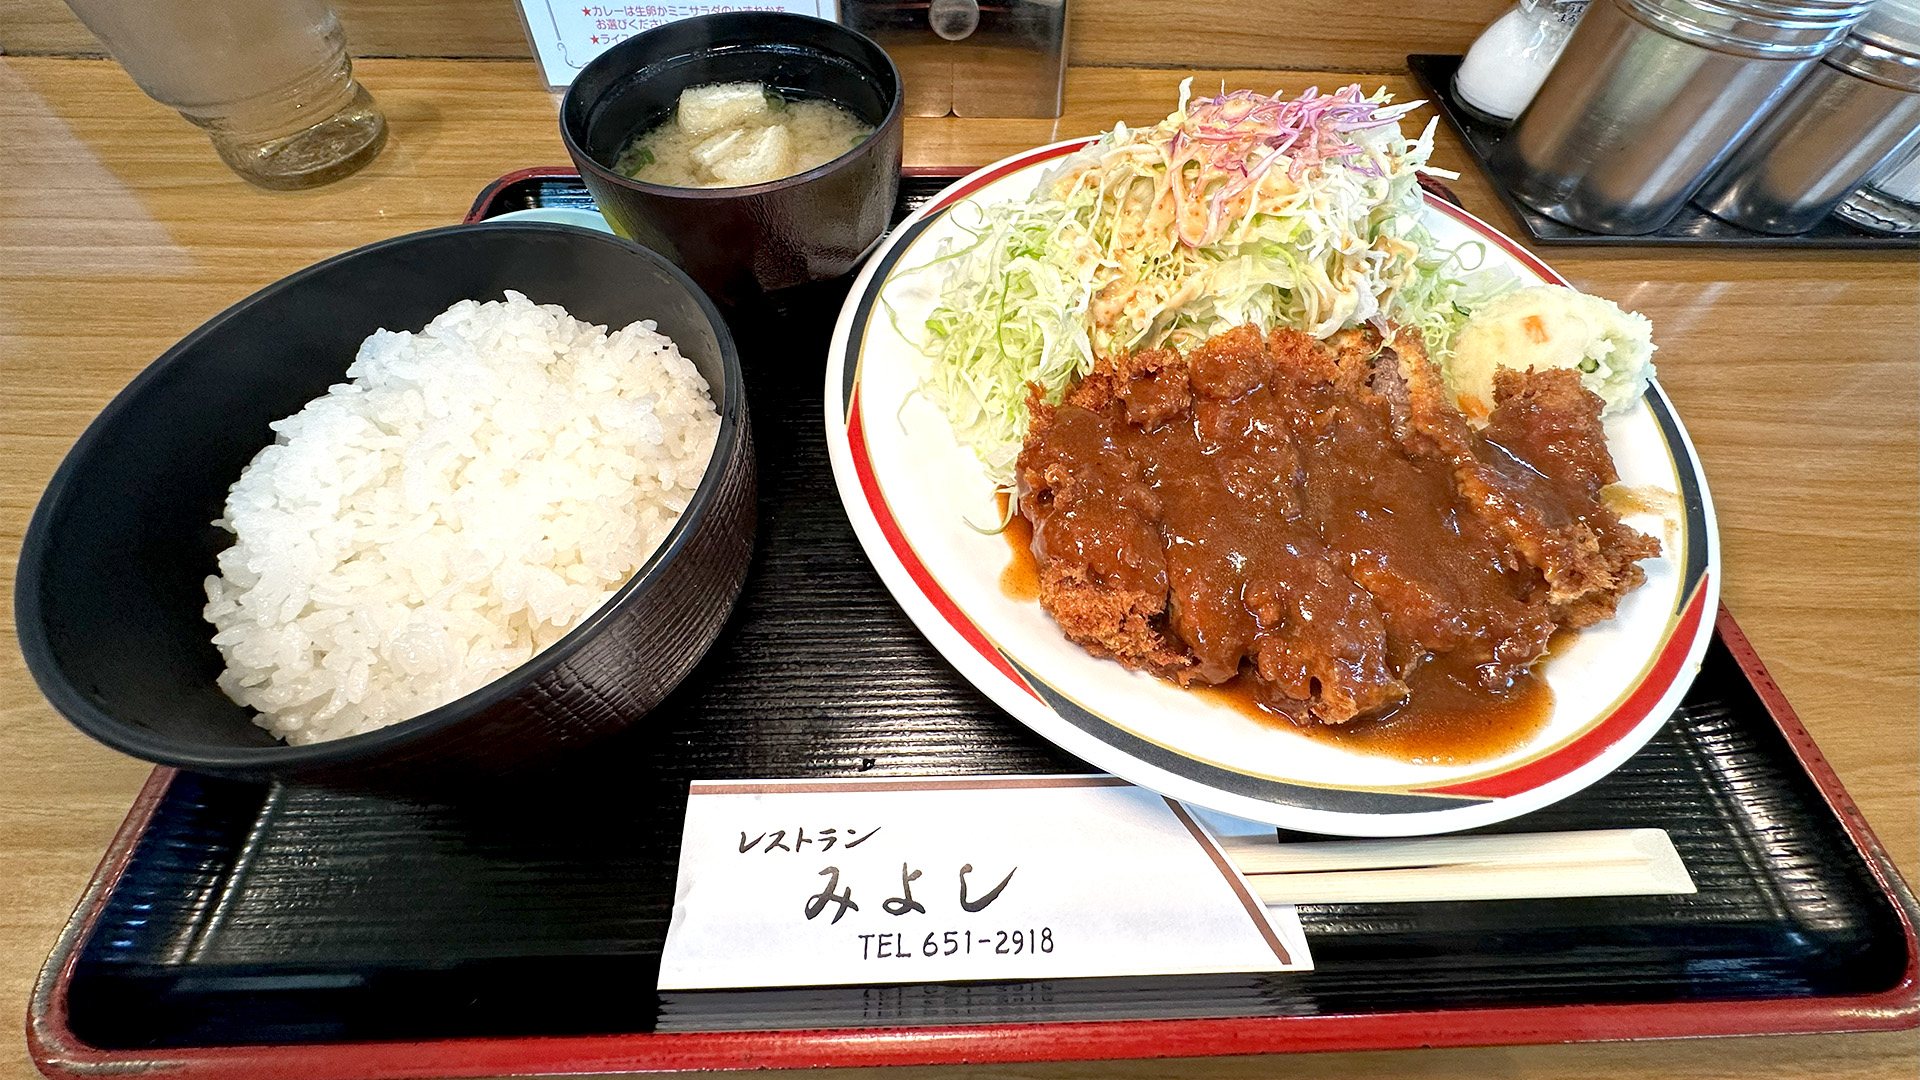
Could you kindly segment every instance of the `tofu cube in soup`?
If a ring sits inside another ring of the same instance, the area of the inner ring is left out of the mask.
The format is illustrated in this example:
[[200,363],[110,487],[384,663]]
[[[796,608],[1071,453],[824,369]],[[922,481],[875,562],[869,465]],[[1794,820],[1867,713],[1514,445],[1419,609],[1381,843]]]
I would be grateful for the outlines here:
[[711,85],[687,89],[680,94],[677,119],[681,128],[690,134],[701,135],[728,129],[759,125],[770,121],[773,109],[764,87],[759,83],[743,82]]
[[873,133],[873,127],[831,101],[809,99],[785,100],[769,87],[745,83],[734,83],[683,89],[675,117],[633,135],[613,163],[616,171],[635,179],[664,186],[717,187],[762,184],[809,170],[838,158]]
[[768,182],[792,173],[792,139],[786,127],[774,126],[742,134],[711,159],[704,163],[715,178],[726,184],[743,185]]
[[711,172],[715,163],[729,158],[735,151],[735,147],[749,135],[746,129],[731,129],[716,134],[695,146],[692,152],[692,156],[699,166]]

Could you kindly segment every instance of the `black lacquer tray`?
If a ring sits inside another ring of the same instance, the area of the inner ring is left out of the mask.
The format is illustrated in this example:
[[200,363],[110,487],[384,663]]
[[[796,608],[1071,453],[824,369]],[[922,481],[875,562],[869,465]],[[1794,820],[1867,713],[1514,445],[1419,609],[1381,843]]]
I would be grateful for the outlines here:
[[[737,323],[759,452],[760,532],[754,568],[730,627],[687,683],[641,724],[566,766],[461,798],[420,803],[289,785],[253,785],[157,770],[115,841],[35,989],[28,1025],[34,1059],[54,1076],[155,1069],[190,1078],[438,1076],[1185,1055],[1907,1027],[1918,1021],[1912,896],[1725,612],[1699,677],[1674,721],[1623,768],[1577,796],[1486,833],[1651,826],[1668,830],[1700,889],[1692,896],[1302,907],[1317,969],[1310,973],[659,994],[653,984],[670,910],[686,782],[694,778],[1085,771],[987,702],[915,631],[864,559],[834,493],[822,435],[821,356],[845,283],[792,294]],[[561,170],[526,170],[488,188],[472,217],[537,205],[589,205],[576,177]],[[934,195],[951,177],[908,176],[900,212]]]
[[1752,231],[1717,218],[1688,203],[1671,221],[1653,233],[1641,235],[1612,235],[1589,232],[1552,219],[1517,200],[1489,163],[1494,148],[1506,134],[1506,128],[1482,120],[1462,104],[1451,85],[1463,58],[1457,55],[1415,54],[1406,57],[1409,68],[1427,95],[1457,132],[1497,195],[1512,212],[1531,240],[1547,245],[1662,246],[1766,248],[1920,249],[1920,237],[1883,235],[1857,228],[1833,214],[1805,233],[1784,236]]

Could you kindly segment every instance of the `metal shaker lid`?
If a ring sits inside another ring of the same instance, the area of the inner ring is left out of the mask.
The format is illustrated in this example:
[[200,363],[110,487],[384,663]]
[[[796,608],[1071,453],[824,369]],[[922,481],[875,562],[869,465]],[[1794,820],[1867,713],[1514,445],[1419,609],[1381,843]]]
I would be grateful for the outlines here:
[[1798,60],[1818,58],[1846,36],[1870,10],[1873,0],[1613,0],[1634,17],[1668,34],[1718,52],[1764,59]]
[[1853,29],[1853,36],[1886,49],[1920,57],[1920,0],[1877,0],[1864,21]]

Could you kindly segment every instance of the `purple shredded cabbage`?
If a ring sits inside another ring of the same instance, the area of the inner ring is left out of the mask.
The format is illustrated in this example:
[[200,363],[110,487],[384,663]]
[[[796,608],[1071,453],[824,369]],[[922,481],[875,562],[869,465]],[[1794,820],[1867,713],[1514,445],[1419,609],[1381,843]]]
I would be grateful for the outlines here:
[[1358,83],[1324,95],[1314,86],[1292,101],[1243,89],[1202,100],[1189,107],[1186,123],[1170,139],[1165,150],[1171,180],[1179,203],[1187,202],[1182,169],[1191,162],[1230,178],[1208,201],[1208,222],[1202,236],[1190,237],[1182,214],[1178,231],[1182,241],[1193,247],[1218,234],[1228,203],[1258,183],[1277,162],[1286,161],[1289,175],[1297,179],[1305,170],[1332,161],[1359,156],[1350,166],[1369,178],[1383,175],[1381,169],[1347,133],[1395,124],[1399,111],[1380,116],[1380,103],[1367,100]]

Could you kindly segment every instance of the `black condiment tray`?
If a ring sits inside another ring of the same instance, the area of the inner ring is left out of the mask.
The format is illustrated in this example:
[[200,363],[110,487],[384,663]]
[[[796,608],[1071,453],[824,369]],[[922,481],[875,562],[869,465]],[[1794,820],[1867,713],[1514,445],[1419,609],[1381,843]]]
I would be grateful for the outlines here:
[[[152,1070],[189,1078],[451,1076],[1185,1055],[1898,1028],[1920,1023],[1912,895],[1725,611],[1697,681],[1669,725],[1621,769],[1574,797],[1484,833],[1654,826],[1668,831],[1700,889],[1696,895],[1454,903],[1303,906],[1299,911],[1318,966],[1312,973],[661,993],[653,985],[671,906],[686,782],[692,778],[1071,772],[1088,770],[991,705],[916,632],[865,560],[834,493],[823,436],[821,355],[846,282],[795,292],[736,322],[759,449],[760,529],[754,567],[732,622],[694,675],[642,724],[551,773],[513,779],[479,795],[422,802],[283,784],[257,785],[156,770],[53,952],[32,1000],[27,1032],[35,1062],[56,1077]],[[486,190],[469,220],[530,206],[590,205],[576,175],[549,168],[510,175]],[[900,215],[951,183],[951,174],[904,179]]]
[[1549,218],[1518,200],[1490,163],[1493,151],[1508,129],[1478,117],[1453,91],[1453,78],[1464,57],[1456,55],[1414,54],[1407,56],[1408,67],[1428,97],[1457,132],[1498,197],[1509,208],[1531,241],[1545,245],[1660,246],[1828,249],[1920,249],[1920,237],[1883,235],[1860,229],[1832,214],[1806,233],[1784,236],[1753,231],[1722,220],[1688,203],[1661,229],[1645,235],[1614,235],[1589,232]]

